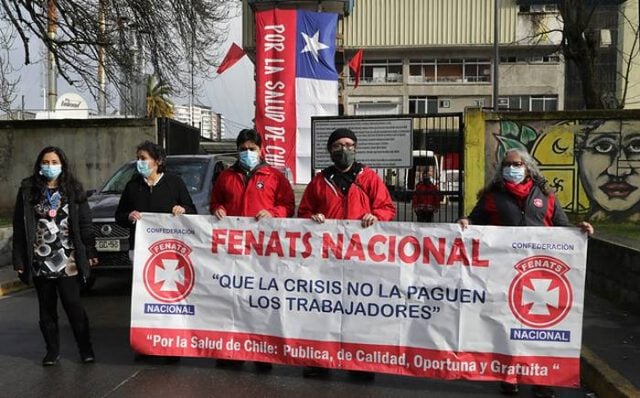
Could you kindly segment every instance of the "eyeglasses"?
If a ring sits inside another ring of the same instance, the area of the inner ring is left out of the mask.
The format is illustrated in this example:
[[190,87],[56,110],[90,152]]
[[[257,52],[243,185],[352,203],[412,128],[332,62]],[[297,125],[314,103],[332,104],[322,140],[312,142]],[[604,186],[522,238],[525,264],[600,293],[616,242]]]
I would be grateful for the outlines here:
[[521,167],[525,164],[521,161],[503,161],[502,164],[503,167]]
[[343,144],[335,143],[331,145],[331,147],[332,151],[344,149],[351,151],[355,149],[356,145],[354,144]]

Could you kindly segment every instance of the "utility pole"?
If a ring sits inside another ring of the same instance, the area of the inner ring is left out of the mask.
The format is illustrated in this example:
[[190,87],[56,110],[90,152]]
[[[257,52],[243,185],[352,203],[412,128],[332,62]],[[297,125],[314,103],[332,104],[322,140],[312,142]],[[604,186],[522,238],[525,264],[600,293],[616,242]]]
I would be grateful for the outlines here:
[[494,32],[493,55],[493,92],[492,96],[493,104],[493,110],[498,112],[499,104],[498,106],[499,92],[499,45],[500,37],[499,39],[500,29],[500,14],[499,10],[500,6],[500,0],[494,0]]
[[57,34],[57,13],[56,0],[47,0],[47,13],[48,21],[47,34],[49,41],[49,47],[47,50],[47,111],[54,111],[57,100],[57,69],[55,55],[51,48],[55,46],[55,42]]
[[190,121],[192,126],[195,126],[194,115],[194,109],[193,111],[194,103],[194,57],[195,35],[195,15],[193,7],[193,4],[191,4],[191,31],[190,66],[190,95],[189,99]]
[[106,115],[106,82],[105,65],[106,55],[104,43],[106,40],[105,34],[106,30],[106,0],[99,0],[99,33],[98,56],[98,81],[99,85],[98,98],[98,115]]

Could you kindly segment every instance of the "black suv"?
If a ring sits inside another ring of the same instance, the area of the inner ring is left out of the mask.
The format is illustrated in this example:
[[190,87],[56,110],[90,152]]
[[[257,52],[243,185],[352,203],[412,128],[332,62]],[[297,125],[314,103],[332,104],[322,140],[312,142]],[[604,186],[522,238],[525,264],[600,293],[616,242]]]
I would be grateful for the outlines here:
[[[129,229],[115,224],[115,212],[121,195],[127,183],[137,173],[135,161],[130,161],[122,166],[109,178],[104,186],[89,197],[89,204],[92,210],[93,220],[93,227],[96,238],[96,247],[98,251],[99,265],[93,268],[91,278],[86,282],[84,289],[89,290],[95,282],[96,277],[103,274],[124,271],[130,274],[132,265],[128,255],[129,247]],[[209,214],[209,202],[211,190],[216,179],[220,172],[235,162],[236,154],[218,154],[216,155],[171,155],[167,157],[167,172],[178,175],[183,179],[195,205],[198,214]]]

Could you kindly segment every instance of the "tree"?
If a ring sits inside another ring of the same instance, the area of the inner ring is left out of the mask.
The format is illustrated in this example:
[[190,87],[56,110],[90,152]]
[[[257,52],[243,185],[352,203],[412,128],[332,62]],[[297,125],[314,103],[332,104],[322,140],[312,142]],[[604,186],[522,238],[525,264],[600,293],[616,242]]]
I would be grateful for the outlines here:
[[9,113],[11,105],[16,97],[16,87],[19,82],[20,78],[10,78],[9,75],[14,71],[10,61],[10,53],[15,36],[13,31],[9,30],[2,30],[0,33],[0,111],[7,113]]
[[173,103],[167,98],[173,92],[170,86],[156,80],[155,76],[151,75],[147,78],[146,114],[148,118],[169,117],[173,117]]
[[25,52],[24,64],[30,64],[29,40],[34,39],[39,41],[53,54],[58,73],[71,84],[87,89],[97,99],[101,88],[97,70],[102,63],[105,76],[111,82],[119,82],[115,89],[121,92],[131,79],[122,76],[134,73],[142,73],[149,67],[159,80],[176,88],[178,93],[188,87],[191,80],[190,63],[195,76],[202,76],[213,68],[220,55],[220,45],[225,41],[230,19],[238,14],[240,0],[54,0],[38,1],[16,0],[0,0],[0,17],[8,20],[16,31]]
[[[632,70],[639,52],[638,19],[636,15],[625,15],[623,3],[631,4],[629,0],[522,0],[522,3],[555,5],[558,11],[556,24],[550,29],[543,13],[531,13],[531,22],[534,27],[532,35],[523,39],[528,45],[549,44],[549,38],[559,36],[554,42],[558,45],[549,47],[552,52],[560,52],[565,58],[567,85],[565,94],[567,108],[585,108],[589,109],[620,108],[624,107],[632,74]],[[634,32],[626,37],[633,37],[632,42],[622,46],[623,33],[618,31],[619,25]]]
[[[632,20],[619,11],[619,5],[625,1],[607,0],[560,0],[558,4],[558,10],[563,24],[561,49],[566,61],[573,63],[581,84],[584,105],[587,109],[622,108],[625,102],[629,80],[629,75],[632,65],[632,61],[638,54],[638,32],[637,21],[634,28],[636,34],[630,52],[624,54],[620,46],[613,49],[613,57],[618,58],[623,66],[616,71],[618,82],[623,85],[620,98],[615,97],[615,86],[612,90],[603,85],[603,71],[598,65],[600,60],[607,55],[602,49],[600,33],[604,26],[598,24],[603,21],[598,12],[607,8],[616,10],[612,14],[619,13],[618,18],[632,25]],[[613,31],[618,30],[615,25]]]

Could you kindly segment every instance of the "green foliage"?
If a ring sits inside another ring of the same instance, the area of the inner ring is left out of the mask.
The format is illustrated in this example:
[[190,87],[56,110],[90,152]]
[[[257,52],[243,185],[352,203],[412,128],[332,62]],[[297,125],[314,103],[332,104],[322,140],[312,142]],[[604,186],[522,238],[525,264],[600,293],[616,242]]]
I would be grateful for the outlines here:
[[519,149],[526,152],[530,152],[530,148],[535,142],[539,136],[538,132],[530,126],[523,125],[521,126],[515,122],[506,120],[500,122],[500,134],[495,136],[499,142],[499,144],[496,155],[497,162],[500,162],[504,157],[507,150],[512,149]]

